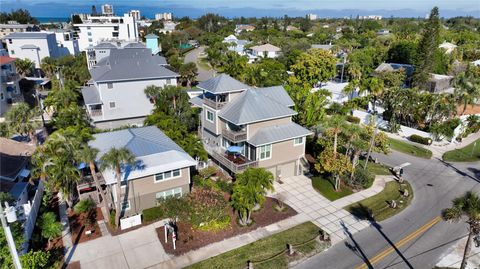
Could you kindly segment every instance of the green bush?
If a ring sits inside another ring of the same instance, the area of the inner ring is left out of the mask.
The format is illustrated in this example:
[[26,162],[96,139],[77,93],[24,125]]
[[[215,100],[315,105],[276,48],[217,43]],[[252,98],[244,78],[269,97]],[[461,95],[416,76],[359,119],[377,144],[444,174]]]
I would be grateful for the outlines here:
[[229,215],[226,215],[218,219],[207,223],[197,228],[200,230],[205,231],[218,231],[223,230],[229,227],[230,227],[231,219]]
[[165,215],[163,210],[159,207],[151,207],[153,208],[145,209],[142,211],[143,219],[145,222],[149,222],[165,218]]
[[418,143],[425,145],[430,145],[432,144],[432,140],[431,138],[423,137],[419,135],[414,134],[409,137],[409,139],[410,141]]
[[350,115],[349,114],[346,118],[347,121],[352,123],[359,124],[360,122],[360,118]]
[[353,182],[352,183],[352,187],[365,189],[370,187],[373,183],[375,177],[371,172],[366,169],[363,169],[363,167],[357,167],[355,170],[354,178],[355,178]]
[[115,219],[115,210],[111,210],[110,212],[109,219],[109,223],[111,227],[115,229],[116,228]]
[[233,189],[233,184],[222,179],[220,179],[216,181],[216,185],[219,189],[220,190],[227,193],[232,193]]
[[80,214],[82,213],[86,213],[94,209],[95,209],[96,205],[95,201],[94,201],[91,199],[84,199],[86,200],[82,200],[75,205],[74,208],[75,213]]

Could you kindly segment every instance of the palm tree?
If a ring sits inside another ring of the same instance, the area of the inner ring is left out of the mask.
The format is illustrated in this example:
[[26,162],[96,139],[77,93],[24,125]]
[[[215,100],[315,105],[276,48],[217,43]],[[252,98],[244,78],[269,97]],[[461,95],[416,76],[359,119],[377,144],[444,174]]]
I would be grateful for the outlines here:
[[37,113],[35,109],[31,109],[27,103],[21,102],[14,106],[6,113],[5,118],[9,125],[9,128],[12,133],[19,134],[23,136],[28,135],[31,141],[36,144],[37,140],[35,134],[35,129],[36,125],[34,119]]
[[48,248],[50,248],[51,242],[51,240],[61,235],[62,231],[62,225],[60,222],[56,221],[56,215],[52,212],[47,212],[42,215],[40,225],[41,223],[41,234],[44,238],[48,239]]
[[31,60],[27,59],[17,59],[15,62],[15,66],[18,73],[23,77],[24,77],[29,74],[34,67],[34,63]]
[[89,164],[90,172],[94,181],[97,191],[98,192],[99,192],[102,199],[103,205],[106,209],[107,201],[105,195],[102,189],[97,176],[96,169],[94,161],[95,160],[98,153],[98,149],[88,147],[88,145],[84,145],[80,150],[76,152],[77,156],[78,157],[76,159],[80,162],[87,163]]
[[185,82],[187,87],[190,88],[192,83],[197,75],[198,71],[196,64],[192,62],[184,64],[179,68],[180,77],[182,82]]
[[238,211],[239,215],[239,223],[244,226],[251,223],[251,213],[255,205],[255,195],[249,187],[245,185],[239,184],[235,182],[231,199],[231,204],[234,209]]
[[148,85],[144,90],[144,92],[147,96],[153,103],[154,104],[156,104],[156,100],[157,100],[161,90],[161,88],[157,86],[153,85]]
[[480,80],[477,76],[472,69],[474,67],[469,67],[466,71],[461,73],[454,79],[453,84],[455,88],[455,94],[457,98],[458,103],[463,104],[463,108],[462,115],[464,114],[466,110],[468,105],[474,105],[477,99],[480,98]]
[[333,157],[335,158],[337,155],[338,139],[338,135],[343,131],[345,124],[345,120],[343,116],[337,115],[333,115],[335,116],[330,117],[327,122],[327,130],[326,130],[328,134],[333,136],[334,139],[333,144]]
[[458,222],[464,217],[468,218],[466,222],[469,227],[469,232],[461,265],[460,269],[466,268],[468,256],[471,246],[471,240],[474,235],[478,235],[480,231],[480,200],[478,196],[474,193],[469,191],[464,196],[456,198],[452,201],[453,207],[442,210],[442,216],[444,220]]
[[252,194],[253,194],[253,198],[255,202],[255,208],[259,208],[265,201],[265,197],[268,191],[273,191],[273,182],[274,178],[272,173],[262,168],[247,168],[245,171],[237,175],[236,183],[246,186],[250,189]]
[[100,160],[100,167],[102,171],[107,169],[111,169],[115,171],[117,181],[116,188],[116,201],[115,224],[118,228],[121,214],[121,187],[120,189],[122,178],[122,166],[133,165],[135,161],[135,157],[128,149],[124,148],[119,149],[115,148],[111,148],[108,152],[103,155]]
[[54,74],[56,66],[56,60],[50,57],[46,57],[41,60],[41,62],[40,67],[47,77],[52,78],[52,77]]
[[373,97],[373,111],[376,112],[376,105],[377,101],[379,98],[383,93],[384,89],[384,85],[382,80],[378,78],[374,77],[370,77],[372,78],[365,79],[363,82],[363,88],[367,90]]

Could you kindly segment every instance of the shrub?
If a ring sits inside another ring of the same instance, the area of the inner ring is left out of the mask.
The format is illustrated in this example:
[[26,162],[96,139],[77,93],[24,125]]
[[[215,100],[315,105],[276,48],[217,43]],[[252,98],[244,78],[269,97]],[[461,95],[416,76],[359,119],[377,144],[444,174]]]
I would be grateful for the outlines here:
[[217,168],[213,166],[209,166],[199,171],[199,176],[204,179],[206,179],[216,174],[217,170]]
[[354,178],[355,178],[353,182],[352,183],[352,187],[365,189],[370,187],[373,183],[375,177],[374,176],[371,172],[366,169],[364,169],[361,167],[357,167],[355,170]]
[[116,228],[115,219],[115,210],[111,210],[110,213],[109,218],[109,222],[110,226],[114,229]]
[[349,114],[346,118],[347,121],[352,123],[359,124],[360,122],[360,118],[350,115]]
[[200,230],[205,231],[219,231],[227,228],[230,227],[231,219],[229,215],[226,215],[214,221],[211,221],[197,228]]
[[228,204],[224,197],[222,193],[212,189],[199,189],[193,191],[188,197],[188,201],[190,205],[190,210],[188,210],[189,220],[194,228],[198,228],[209,224],[224,219],[227,214],[227,210]]
[[423,137],[419,135],[414,134],[410,136],[409,139],[411,141],[425,145],[430,145],[432,144],[432,140],[431,138]]
[[165,215],[163,210],[159,207],[153,207],[151,208],[145,209],[142,211],[143,219],[146,223],[147,222],[153,221],[165,218]]
[[91,199],[84,199],[86,200],[82,200],[75,205],[74,208],[75,213],[79,214],[84,213],[90,212],[92,210],[96,207],[96,202]]
[[216,185],[218,186],[219,190],[220,190],[227,193],[232,193],[233,189],[233,184],[222,179],[220,179],[216,181]]

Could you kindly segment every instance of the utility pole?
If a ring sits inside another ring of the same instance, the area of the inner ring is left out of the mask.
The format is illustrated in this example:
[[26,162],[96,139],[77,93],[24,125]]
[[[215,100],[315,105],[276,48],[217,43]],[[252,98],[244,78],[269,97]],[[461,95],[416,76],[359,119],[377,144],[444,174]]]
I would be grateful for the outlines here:
[[6,237],[13,263],[16,269],[22,269],[18,254],[12,234],[10,228],[7,223],[1,203],[0,204],[0,219],[4,230],[5,236]]

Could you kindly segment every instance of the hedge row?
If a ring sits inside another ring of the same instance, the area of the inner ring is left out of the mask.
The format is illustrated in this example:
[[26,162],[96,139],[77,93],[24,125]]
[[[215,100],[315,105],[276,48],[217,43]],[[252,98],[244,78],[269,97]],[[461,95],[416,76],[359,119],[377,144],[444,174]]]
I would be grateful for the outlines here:
[[414,134],[409,137],[409,139],[410,141],[418,143],[425,145],[431,145],[432,143],[432,139],[427,137],[423,137],[419,135]]

